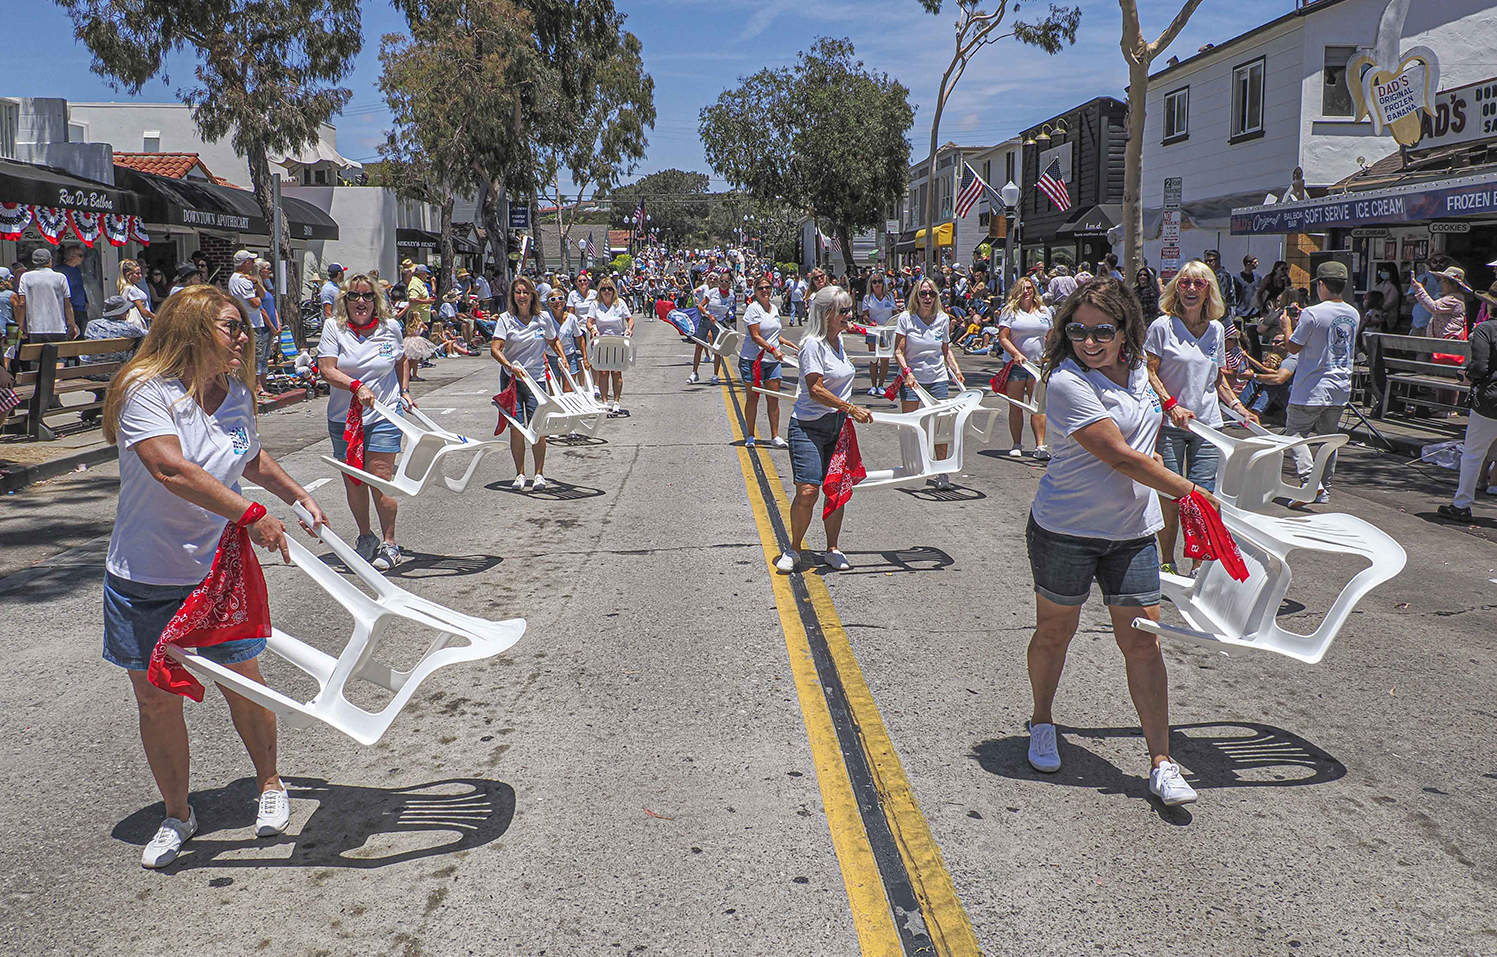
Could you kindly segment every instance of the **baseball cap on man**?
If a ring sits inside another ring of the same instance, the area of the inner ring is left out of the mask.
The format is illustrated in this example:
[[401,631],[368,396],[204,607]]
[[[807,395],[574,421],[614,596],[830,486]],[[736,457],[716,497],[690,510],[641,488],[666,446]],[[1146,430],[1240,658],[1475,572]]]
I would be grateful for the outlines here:
[[39,247],[32,252],[31,257],[32,265],[44,265],[52,261],[52,253],[50,249],[43,247]]
[[345,267],[339,263],[335,262],[327,265],[327,272],[330,277],[334,277],[341,274],[345,271]]
[[1316,271],[1315,278],[1345,281],[1349,280],[1349,270],[1344,263],[1334,260],[1329,260],[1320,264]]
[[236,268],[246,262],[253,261],[256,257],[254,253],[250,251],[241,249],[234,254],[233,261]]

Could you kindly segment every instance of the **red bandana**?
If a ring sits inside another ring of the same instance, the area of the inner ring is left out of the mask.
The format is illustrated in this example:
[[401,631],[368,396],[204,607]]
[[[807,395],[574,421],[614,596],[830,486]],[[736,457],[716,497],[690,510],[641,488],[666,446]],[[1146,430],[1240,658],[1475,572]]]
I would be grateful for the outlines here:
[[1015,360],[1010,359],[997,374],[992,377],[989,384],[995,394],[1004,394],[1008,380],[1012,371],[1016,364]]
[[1184,535],[1184,556],[1196,560],[1218,560],[1234,581],[1245,581],[1250,575],[1233,537],[1223,523],[1219,513],[1199,490],[1194,490],[1189,494],[1174,501],[1179,507],[1180,527]]
[[826,499],[823,514],[824,518],[845,505],[851,498],[854,486],[866,478],[866,472],[861,459],[852,418],[850,416],[845,419],[829,462],[828,470],[822,486]]
[[[363,408],[357,394],[362,384],[360,380],[353,380],[350,386],[351,396],[348,412],[346,416],[343,437],[347,447],[346,463],[358,469],[363,469],[365,460],[365,438],[363,422]],[[362,484],[360,479],[350,477],[356,487]]]
[[763,358],[765,354],[765,350],[761,349],[752,364],[752,372],[753,384],[755,387],[762,385],[762,372]]
[[[515,416],[518,399],[518,385],[519,381],[517,376],[511,376],[508,385],[499,393],[492,397],[492,402],[511,417]],[[502,434],[509,423],[504,414],[499,414],[494,436]]]
[[190,593],[163,632],[150,660],[147,675],[150,682],[157,687],[202,702],[205,689],[188,670],[165,652],[165,644],[171,643],[183,648],[200,648],[229,641],[269,637],[271,633],[266,582],[249,538],[248,527],[267,514],[265,507],[255,502],[238,521],[226,523],[208,576]]

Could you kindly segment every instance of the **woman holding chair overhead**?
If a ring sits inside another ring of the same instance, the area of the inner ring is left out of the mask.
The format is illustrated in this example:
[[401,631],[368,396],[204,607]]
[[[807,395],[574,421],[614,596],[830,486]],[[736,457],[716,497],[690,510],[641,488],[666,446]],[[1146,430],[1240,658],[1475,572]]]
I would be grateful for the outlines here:
[[1163,525],[1156,491],[1175,499],[1193,492],[1194,483],[1162,466],[1153,455],[1163,414],[1144,365],[1145,324],[1132,290],[1114,278],[1102,276],[1075,290],[1060,307],[1044,363],[1050,431],[1059,437],[1033,503],[1026,534],[1036,597],[1037,624],[1026,656],[1034,700],[1028,757],[1034,769],[1049,773],[1060,769],[1052,706],[1070,645],[1094,580],[1101,586],[1151,759],[1150,790],[1168,805],[1187,803],[1197,798],[1169,754],[1168,680],[1158,638],[1132,627],[1136,616],[1159,621],[1160,575],[1155,534]]
[[[781,338],[782,327],[779,312],[770,300],[772,288],[769,280],[760,278],[754,288],[754,297],[743,313],[744,337],[739,356],[739,369],[741,381],[746,388],[745,409],[746,430],[745,447],[754,448],[759,394],[751,388],[755,382],[753,368],[756,361],[760,364],[759,383],[768,389],[778,391],[782,380],[781,362],[784,348],[795,350],[794,344]],[[786,448],[788,444],[779,434],[779,398],[766,396],[767,412],[771,434],[771,444],[777,448]]]
[[[925,276],[914,283],[907,311],[900,315],[896,324],[894,354],[900,368],[901,386],[901,411],[907,413],[920,408],[920,402],[914,387],[917,383],[939,402],[949,397],[949,382],[953,379],[964,386],[964,379],[950,348],[950,319],[940,306],[940,294],[934,282]],[[950,478],[943,473],[934,480],[938,488],[950,487]],[[943,458],[947,452],[947,445],[936,446],[936,455]]]
[[[330,387],[327,417],[335,458],[346,461],[349,447],[343,436],[351,402],[355,398],[363,408],[366,471],[388,481],[393,477],[396,457],[401,450],[403,436],[398,426],[371,408],[376,398],[398,414],[413,403],[409,389],[410,366],[406,359],[402,327],[391,316],[381,285],[363,272],[346,279],[334,300],[333,321],[324,326],[318,352],[318,368]],[[344,474],[346,497],[360,534],[354,547],[364,559],[383,572],[397,566],[403,557],[394,536],[399,504],[395,497]],[[372,533],[369,510],[371,496],[381,525],[379,536]]]
[[[165,819],[142,853],[142,866],[155,869],[171,864],[199,826],[189,799],[189,746],[181,696],[156,686],[148,678],[149,664],[162,635],[186,599],[210,573],[226,523],[243,523],[253,544],[287,558],[284,525],[240,493],[240,478],[248,479],[283,501],[304,505],[317,525],[327,521],[314,499],[259,445],[255,404],[253,328],[241,303],[215,287],[197,283],[165,300],[138,352],[114,377],[103,412],[104,439],[120,448],[120,485],[117,514],[107,556],[103,601],[104,659],[127,669],[138,707],[140,732],[148,763],[165,804]],[[259,793],[255,832],[260,838],[283,833],[290,821],[289,797],[276,769],[276,715],[236,693],[223,691],[234,722],[254,764]],[[247,638],[201,647],[200,655],[252,680],[262,681],[256,658],[267,647],[265,638]]]
[[[795,570],[843,424],[848,416],[860,424],[872,421],[872,413],[851,403],[856,369],[844,353],[840,337],[855,314],[852,297],[838,286],[823,287],[812,298],[808,330],[799,347],[801,387],[787,428],[795,491],[791,507],[792,546],[775,563],[776,570],[787,574]],[[828,549],[823,560],[836,571],[851,567],[838,545],[845,505],[824,518]]]
[[[498,317],[491,346],[492,357],[501,364],[500,392],[508,388],[511,377],[518,378],[522,368],[538,384],[544,381],[547,348],[559,353],[555,328],[541,312],[534,286],[528,277],[520,276],[511,283],[508,300],[509,309]],[[532,422],[538,407],[537,398],[523,379],[518,379],[515,418],[528,425]],[[512,486],[515,491],[524,491],[526,478],[524,468],[525,438],[516,430],[511,430],[510,438],[511,450],[517,474]],[[532,490],[544,490],[548,484],[542,473],[545,461],[546,439],[542,435],[534,446],[535,475]]]

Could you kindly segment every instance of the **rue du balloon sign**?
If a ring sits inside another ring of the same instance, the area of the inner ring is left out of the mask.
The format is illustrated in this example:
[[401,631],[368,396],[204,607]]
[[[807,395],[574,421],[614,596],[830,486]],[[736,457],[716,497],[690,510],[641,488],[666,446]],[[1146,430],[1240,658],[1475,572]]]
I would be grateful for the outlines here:
[[90,191],[82,189],[72,190],[64,187],[59,190],[58,207],[78,209],[101,212],[113,212],[115,208],[115,200],[107,194],[95,191]]

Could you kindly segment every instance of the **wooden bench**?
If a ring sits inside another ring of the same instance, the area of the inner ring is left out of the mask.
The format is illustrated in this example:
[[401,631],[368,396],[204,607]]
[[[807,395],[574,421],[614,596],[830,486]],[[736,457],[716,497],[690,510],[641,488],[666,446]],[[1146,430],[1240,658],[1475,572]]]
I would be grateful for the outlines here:
[[105,391],[108,381],[88,379],[96,375],[110,376],[122,366],[123,362],[97,362],[57,368],[61,359],[133,351],[141,339],[116,338],[28,344],[19,346],[17,358],[23,363],[35,365],[35,370],[16,374],[16,391],[25,401],[14,409],[3,424],[8,430],[24,421],[25,433],[34,440],[54,440],[58,435],[44,423],[47,416],[76,415],[101,409],[102,401],[52,408],[53,399],[67,393],[86,391]]
[[[1467,409],[1460,399],[1470,391],[1463,377],[1464,366],[1431,361],[1434,353],[1457,355],[1469,360],[1470,348],[1467,341],[1376,333],[1367,335],[1371,389],[1378,399],[1376,417],[1383,418],[1391,411],[1406,412],[1408,406],[1420,406],[1465,414]],[[1443,395],[1457,393],[1455,402],[1443,401]],[[1434,390],[1434,396],[1415,396],[1421,390]]]

